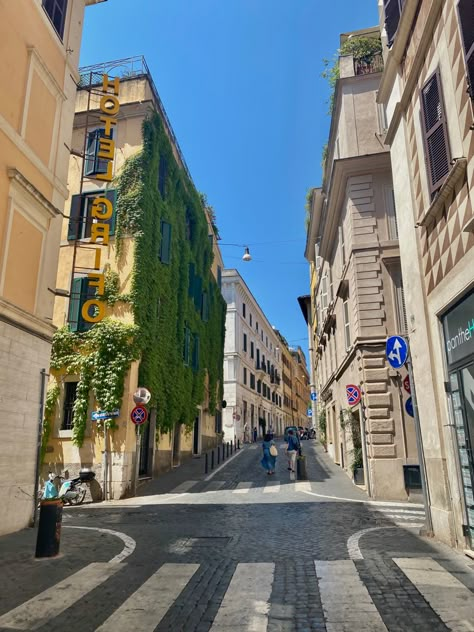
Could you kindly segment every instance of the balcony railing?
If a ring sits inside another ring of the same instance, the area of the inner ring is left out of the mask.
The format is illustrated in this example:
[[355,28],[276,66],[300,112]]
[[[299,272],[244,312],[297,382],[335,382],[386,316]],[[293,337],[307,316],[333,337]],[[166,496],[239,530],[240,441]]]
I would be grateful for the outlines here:
[[378,73],[383,71],[384,65],[382,54],[374,54],[371,58],[361,59],[354,59],[354,73],[356,76],[369,74]]

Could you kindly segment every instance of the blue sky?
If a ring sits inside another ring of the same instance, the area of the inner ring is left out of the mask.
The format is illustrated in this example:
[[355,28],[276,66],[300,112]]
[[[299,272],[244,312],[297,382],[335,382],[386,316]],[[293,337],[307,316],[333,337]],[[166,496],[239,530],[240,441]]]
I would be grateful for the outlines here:
[[309,276],[304,257],[305,239],[304,216],[305,195],[309,187],[319,185],[321,180],[321,150],[327,138],[329,123],[327,112],[328,85],[321,77],[324,58],[331,58],[338,47],[340,33],[376,25],[378,21],[376,0],[170,0],[109,0],[105,3],[87,8],[81,55],[81,66],[144,54],[197,188],[207,194],[209,202],[214,206],[223,243],[248,244],[253,258],[251,263],[242,262],[240,248],[222,246],[225,265],[239,270],[272,325],[276,326],[295,347],[299,343],[307,352],[307,331],[296,298],[309,292]]

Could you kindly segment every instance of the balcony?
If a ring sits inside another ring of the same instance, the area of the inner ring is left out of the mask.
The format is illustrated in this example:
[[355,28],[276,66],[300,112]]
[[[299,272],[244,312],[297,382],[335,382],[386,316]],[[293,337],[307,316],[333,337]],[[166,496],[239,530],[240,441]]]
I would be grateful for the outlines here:
[[383,71],[384,65],[382,54],[375,54],[370,57],[358,59],[354,58],[353,62],[354,64],[354,72],[355,76],[366,75],[370,74],[379,73]]
[[261,373],[266,374],[266,367],[264,363],[256,361],[255,366],[257,373]]

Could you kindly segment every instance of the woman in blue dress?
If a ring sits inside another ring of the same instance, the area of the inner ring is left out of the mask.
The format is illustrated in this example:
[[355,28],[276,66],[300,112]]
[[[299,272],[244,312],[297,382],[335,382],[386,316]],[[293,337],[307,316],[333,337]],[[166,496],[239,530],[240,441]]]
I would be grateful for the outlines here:
[[[264,440],[262,445],[263,453],[263,457],[261,461],[263,468],[267,470],[267,474],[271,475],[275,473],[276,456],[271,455],[271,451],[275,451],[276,448],[275,443],[269,433],[264,435]],[[274,450],[270,449],[274,446]]]

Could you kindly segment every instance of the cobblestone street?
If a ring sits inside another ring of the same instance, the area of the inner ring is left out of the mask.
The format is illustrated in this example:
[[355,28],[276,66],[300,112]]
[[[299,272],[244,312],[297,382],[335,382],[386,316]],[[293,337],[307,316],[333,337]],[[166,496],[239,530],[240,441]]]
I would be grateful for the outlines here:
[[0,630],[42,630],[68,632],[148,630],[287,632],[316,630],[329,632],[474,630],[474,561],[417,534],[424,521],[422,505],[370,502],[312,441],[304,444],[309,481],[291,481],[281,446],[275,477],[268,477],[260,466],[260,446],[247,446],[206,477],[203,472],[203,459],[194,460],[139,489],[139,498],[71,508],[64,511],[61,555],[57,560],[33,561],[35,532],[31,530],[0,538],[2,589],[0,600]]

